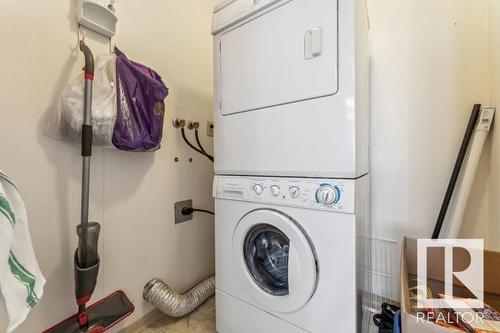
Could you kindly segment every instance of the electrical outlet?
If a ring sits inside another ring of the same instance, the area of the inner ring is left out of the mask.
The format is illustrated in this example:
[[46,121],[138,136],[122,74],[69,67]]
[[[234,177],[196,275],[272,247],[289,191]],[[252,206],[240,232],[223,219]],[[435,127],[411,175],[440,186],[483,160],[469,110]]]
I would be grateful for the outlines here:
[[179,224],[193,219],[193,214],[187,215],[183,215],[181,210],[187,207],[188,208],[192,208],[193,206],[193,201],[191,200],[186,200],[184,201],[176,202],[174,206],[174,210],[175,224]]
[[209,121],[208,123],[207,121],[207,136],[212,137],[214,136],[214,123]]

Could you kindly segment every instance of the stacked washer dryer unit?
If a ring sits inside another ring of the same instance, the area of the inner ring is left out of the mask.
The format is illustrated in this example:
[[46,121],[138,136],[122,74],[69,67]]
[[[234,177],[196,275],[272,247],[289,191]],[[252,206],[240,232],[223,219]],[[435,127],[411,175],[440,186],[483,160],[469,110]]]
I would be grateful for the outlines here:
[[332,332],[353,333],[362,331],[362,308],[369,290],[370,245],[369,144],[368,24],[365,0],[226,0],[215,8],[213,25],[215,72],[215,172],[214,193],[216,209],[216,284],[217,329],[218,333],[283,332]]

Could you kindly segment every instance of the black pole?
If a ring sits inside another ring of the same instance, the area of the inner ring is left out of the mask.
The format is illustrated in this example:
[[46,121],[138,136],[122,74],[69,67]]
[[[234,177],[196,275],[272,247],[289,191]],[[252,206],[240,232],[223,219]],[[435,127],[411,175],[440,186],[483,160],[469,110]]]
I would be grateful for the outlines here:
[[439,238],[444,221],[456,184],[458,180],[463,162],[466,156],[467,151],[479,117],[481,109],[481,104],[475,104],[472,111],[469,121],[453,170],[446,192],[432,236],[432,239],[437,239]]

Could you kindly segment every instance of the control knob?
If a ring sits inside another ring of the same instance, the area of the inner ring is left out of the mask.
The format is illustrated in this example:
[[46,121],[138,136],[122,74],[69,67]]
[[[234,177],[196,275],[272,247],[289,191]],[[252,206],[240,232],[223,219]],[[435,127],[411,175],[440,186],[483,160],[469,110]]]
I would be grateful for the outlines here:
[[260,184],[256,184],[253,186],[253,190],[257,195],[261,195],[263,193],[264,189],[262,185]]
[[340,199],[340,191],[338,187],[334,185],[326,184],[322,184],[316,193],[316,198],[317,202],[325,205],[329,205],[338,203]]
[[270,190],[273,196],[277,197],[280,193],[280,187],[278,185],[275,185],[271,186]]
[[300,196],[300,192],[301,192],[299,187],[295,186],[293,186],[289,188],[289,190],[291,198],[295,199],[299,197]]

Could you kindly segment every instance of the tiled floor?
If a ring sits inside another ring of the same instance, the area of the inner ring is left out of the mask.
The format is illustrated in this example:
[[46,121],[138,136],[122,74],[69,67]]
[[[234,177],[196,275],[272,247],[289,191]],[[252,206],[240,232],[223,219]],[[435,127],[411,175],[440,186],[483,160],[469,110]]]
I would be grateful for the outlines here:
[[215,298],[213,297],[208,300],[194,312],[188,316],[178,319],[174,319],[166,316],[151,324],[143,328],[136,331],[136,333],[215,333]]
[[[208,300],[198,309],[187,317],[176,319],[171,318],[166,316],[147,326],[139,329],[134,333],[215,333],[215,298],[213,297]],[[371,325],[370,329],[370,333],[373,333],[377,332],[376,328]],[[363,319],[371,322],[371,318],[366,317]]]

